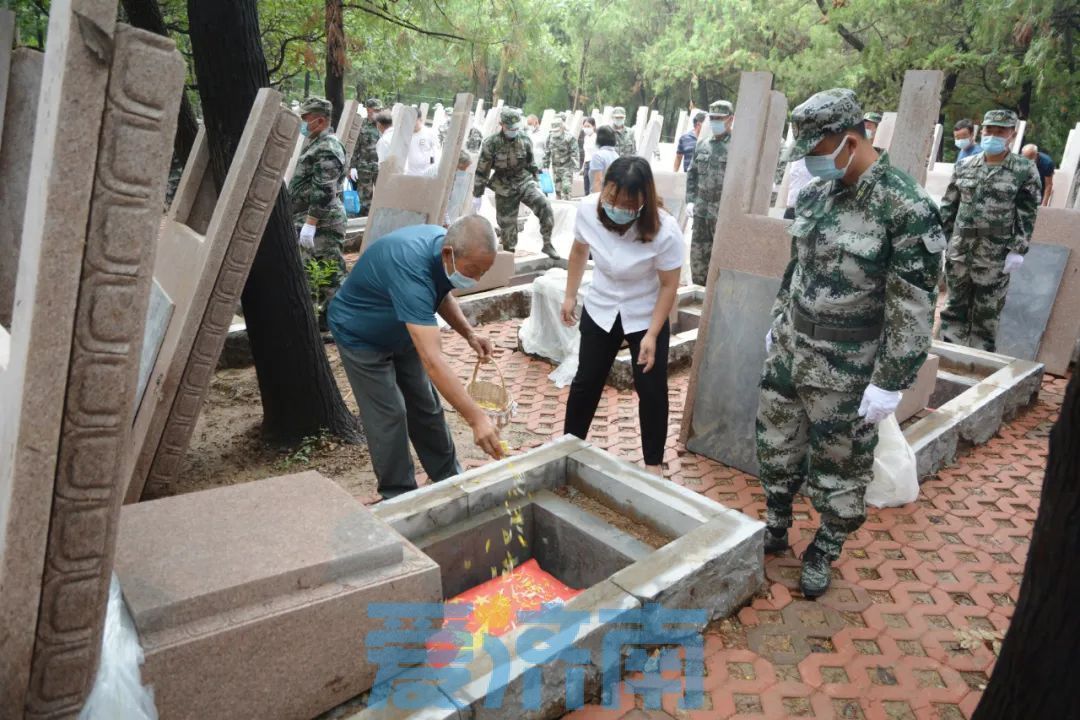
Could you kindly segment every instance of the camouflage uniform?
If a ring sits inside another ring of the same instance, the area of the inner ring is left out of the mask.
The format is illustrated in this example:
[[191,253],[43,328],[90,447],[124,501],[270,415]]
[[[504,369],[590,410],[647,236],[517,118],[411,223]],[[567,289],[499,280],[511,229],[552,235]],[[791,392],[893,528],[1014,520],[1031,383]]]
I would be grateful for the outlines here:
[[[1005,302],[1010,276],[1004,272],[1005,259],[1009,252],[1026,255],[1041,197],[1041,186],[1035,163],[1020,155],[1008,153],[999,165],[988,164],[983,152],[957,163],[941,206],[943,223],[951,239],[946,257],[947,303],[941,314],[940,336],[942,340],[994,352],[1000,314]],[[1016,126],[1016,117],[1011,111],[998,110],[987,112],[982,125]]]
[[577,140],[565,131],[561,120],[556,119],[552,124],[547,144],[546,167],[551,169],[557,198],[567,200],[571,199],[573,174],[579,169],[581,164]]
[[[357,170],[356,188],[358,192],[363,214],[370,208],[374,187],[378,173],[378,156],[376,150],[376,146],[381,135],[373,119],[365,118],[361,123],[358,140],[351,159],[351,166]],[[370,99],[364,104],[368,108],[378,110],[379,102],[374,99]]]
[[[822,522],[812,544],[821,557],[837,560],[845,538],[865,521],[865,489],[871,479],[878,427],[858,416],[860,401],[869,383],[891,392],[910,387],[929,349],[942,251],[947,243],[935,204],[910,176],[891,166],[885,153],[851,187],[838,181],[813,180],[800,194],[792,227],[791,257],[772,311],[772,344],[763,368],[756,432],[761,484],[766,494],[768,528],[785,531],[792,525],[792,501],[804,480]],[[793,111],[792,122],[799,130],[791,160],[799,159],[827,136],[857,124],[862,116],[852,91],[839,89],[817,94]]]
[[[692,279],[694,283],[702,286],[706,286],[720,200],[725,176],[731,133],[727,132],[720,136],[713,135],[707,128],[709,135],[698,143],[686,180],[686,202],[694,204],[690,257]],[[709,105],[710,116],[725,117],[733,114],[733,106],[728,101],[716,101]]]
[[[318,301],[324,310],[346,274],[346,268],[342,252],[346,226],[346,213],[339,193],[346,174],[345,149],[330,127],[306,140],[288,188],[293,214],[293,221],[298,234],[308,216],[318,220],[313,251],[301,247],[301,254],[305,264],[311,260],[328,261],[339,270],[329,278],[329,285],[321,289]],[[301,114],[316,113],[330,115],[330,103],[325,99],[314,97],[305,101],[300,108]]]
[[633,129],[616,123],[620,119],[625,122],[626,113],[624,108],[620,107],[614,107],[612,114],[613,123],[612,128],[616,137],[616,149],[621,157],[632,156],[636,154],[636,145],[634,137]]
[[[480,151],[482,144],[483,136],[480,130],[475,127],[470,124],[466,137],[464,149],[472,153],[476,153]],[[445,146],[445,140],[452,122],[452,108],[447,116],[447,120],[438,131],[438,137],[440,146]]]
[[496,215],[503,247],[511,252],[516,248],[518,228],[517,224],[519,204],[526,204],[539,219],[545,254],[555,255],[551,240],[553,216],[549,202],[537,183],[539,171],[534,159],[532,141],[521,130],[521,112],[514,108],[503,108],[500,113],[500,122],[506,130],[517,131],[516,137],[510,138],[502,131],[490,136],[483,141],[480,156],[477,163],[473,193],[474,197],[482,197],[485,189],[490,187],[496,196]]

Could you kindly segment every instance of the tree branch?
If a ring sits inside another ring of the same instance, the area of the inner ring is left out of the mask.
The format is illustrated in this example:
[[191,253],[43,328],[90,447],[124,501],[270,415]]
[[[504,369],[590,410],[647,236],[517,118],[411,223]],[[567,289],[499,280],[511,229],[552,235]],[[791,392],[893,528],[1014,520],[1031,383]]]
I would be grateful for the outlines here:
[[359,10],[399,26],[427,36],[437,37],[456,42],[478,42],[473,39],[450,33],[446,33],[422,28],[409,21],[394,15],[389,14],[379,9],[366,4],[344,4],[341,8]]
[[[835,27],[838,33],[851,47],[860,52],[864,51],[865,47],[865,43],[844,26],[842,23],[836,23]],[[825,7],[824,0],[815,0],[823,17],[828,19],[828,13]]]

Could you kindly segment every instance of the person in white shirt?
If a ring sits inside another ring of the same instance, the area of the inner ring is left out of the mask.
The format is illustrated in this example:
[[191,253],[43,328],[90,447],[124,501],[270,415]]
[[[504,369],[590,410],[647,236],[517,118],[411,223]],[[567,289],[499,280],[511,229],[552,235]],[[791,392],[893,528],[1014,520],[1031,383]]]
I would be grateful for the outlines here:
[[441,150],[438,140],[436,131],[424,124],[418,116],[410,145],[405,171],[406,175],[422,176],[431,172],[432,166],[436,166],[441,155]]
[[619,156],[617,146],[617,140],[614,130],[609,126],[600,126],[596,132],[595,150],[590,159],[588,169],[591,176],[591,190],[595,191],[603,186],[605,174],[608,168]]
[[644,465],[649,471],[662,476],[662,462],[668,430],[668,384],[667,371],[670,331],[668,318],[674,304],[684,256],[684,242],[676,219],[661,208],[648,160],[633,155],[615,159],[607,169],[601,191],[582,200],[576,215],[573,246],[569,257],[566,293],[561,311],[563,322],[569,327],[577,322],[577,294],[590,253],[594,263],[592,282],[583,305],[578,369],[569,392],[564,426],[565,432],[585,439],[599,403],[608,373],[625,338],[633,359],[634,388],[638,396]]
[[579,145],[583,162],[583,170],[585,195],[591,194],[591,178],[590,163],[596,149],[596,121],[591,117],[584,117],[581,132],[579,136]]
[[387,110],[383,110],[376,114],[375,119],[376,126],[380,133],[380,137],[375,146],[377,156],[380,163],[384,161],[389,154],[390,144],[393,136],[392,129],[392,113]]

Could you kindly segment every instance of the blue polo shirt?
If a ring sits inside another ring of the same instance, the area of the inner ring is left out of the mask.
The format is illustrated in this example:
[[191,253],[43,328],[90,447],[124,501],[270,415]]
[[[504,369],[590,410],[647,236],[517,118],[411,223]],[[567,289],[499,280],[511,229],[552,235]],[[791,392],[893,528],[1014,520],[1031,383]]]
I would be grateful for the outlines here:
[[366,249],[332,300],[327,315],[329,326],[337,344],[351,349],[381,352],[393,352],[408,348],[412,342],[405,324],[433,326],[437,324],[434,313],[452,288],[440,256],[447,230],[437,225],[415,225],[398,230],[381,238]]
[[677,154],[682,155],[682,163],[684,171],[688,171],[692,161],[695,152],[698,139],[696,135],[693,131],[689,131],[680,137],[677,144]]

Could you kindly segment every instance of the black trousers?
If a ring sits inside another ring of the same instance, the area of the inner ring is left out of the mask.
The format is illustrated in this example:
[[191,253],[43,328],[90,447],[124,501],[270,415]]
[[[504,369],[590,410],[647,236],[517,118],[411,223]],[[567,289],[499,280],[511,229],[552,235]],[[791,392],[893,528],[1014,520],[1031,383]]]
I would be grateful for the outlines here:
[[662,462],[668,429],[669,402],[667,373],[670,327],[666,321],[657,338],[655,363],[647,374],[637,362],[641,342],[646,331],[624,334],[620,317],[616,317],[610,332],[606,332],[594,322],[587,312],[583,310],[580,325],[581,336],[578,368],[569,392],[563,431],[585,440],[594,417],[609,373],[624,339],[629,345],[633,361],[634,388],[639,398],[638,410],[644,461],[646,465],[658,465]]

